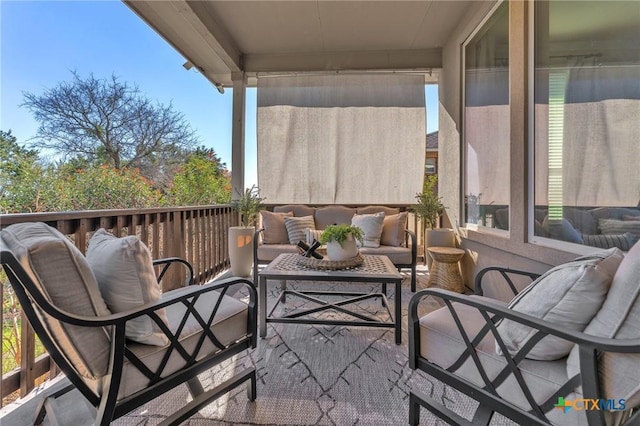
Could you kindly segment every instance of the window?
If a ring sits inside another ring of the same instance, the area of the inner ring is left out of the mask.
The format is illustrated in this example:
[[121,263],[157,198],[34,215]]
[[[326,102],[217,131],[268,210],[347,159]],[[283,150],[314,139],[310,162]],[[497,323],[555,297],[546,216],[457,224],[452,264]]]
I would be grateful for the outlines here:
[[616,246],[626,250],[640,237],[640,175],[638,168],[640,159],[640,2],[616,1],[551,1],[535,3],[535,113],[535,155],[534,174],[535,211],[534,236],[605,248]]
[[437,172],[437,159],[432,157],[427,157],[425,161],[425,174],[429,175],[436,174]]
[[510,144],[509,77],[508,2],[502,2],[464,46],[464,82],[465,95],[464,106],[465,170],[465,218],[467,224],[509,229],[509,160]]

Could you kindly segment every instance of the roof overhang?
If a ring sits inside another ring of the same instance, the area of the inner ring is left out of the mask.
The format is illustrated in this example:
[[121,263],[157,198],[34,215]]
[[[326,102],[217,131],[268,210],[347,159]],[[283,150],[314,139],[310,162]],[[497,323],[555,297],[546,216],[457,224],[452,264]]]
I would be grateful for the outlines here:
[[244,71],[250,79],[262,74],[369,71],[420,72],[430,81],[442,66],[442,48],[474,1],[196,1],[174,0],[167,1],[125,0],[126,4],[215,85],[230,86],[235,75]]

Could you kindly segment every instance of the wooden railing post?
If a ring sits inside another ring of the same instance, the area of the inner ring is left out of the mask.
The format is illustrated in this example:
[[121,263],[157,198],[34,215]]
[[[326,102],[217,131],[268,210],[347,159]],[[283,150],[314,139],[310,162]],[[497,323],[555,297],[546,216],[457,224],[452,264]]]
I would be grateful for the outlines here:
[[27,395],[35,386],[35,378],[33,373],[35,357],[35,334],[24,312],[21,312],[21,331],[20,354],[21,361],[20,384],[20,396],[23,397]]
[[[185,258],[185,222],[186,212],[182,211],[167,212],[165,224],[164,225],[165,231],[165,236],[163,252],[163,257],[174,257]],[[185,279],[184,270],[178,268],[174,268],[167,273],[163,281],[163,291],[168,291],[183,287],[185,283]]]

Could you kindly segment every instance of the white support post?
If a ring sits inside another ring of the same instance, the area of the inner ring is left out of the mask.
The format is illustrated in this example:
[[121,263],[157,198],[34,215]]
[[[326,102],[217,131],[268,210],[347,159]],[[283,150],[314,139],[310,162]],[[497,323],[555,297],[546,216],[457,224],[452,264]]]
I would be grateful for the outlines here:
[[245,118],[246,92],[247,78],[244,72],[232,73],[233,87],[232,146],[231,173],[232,200],[236,199],[244,192],[245,156]]

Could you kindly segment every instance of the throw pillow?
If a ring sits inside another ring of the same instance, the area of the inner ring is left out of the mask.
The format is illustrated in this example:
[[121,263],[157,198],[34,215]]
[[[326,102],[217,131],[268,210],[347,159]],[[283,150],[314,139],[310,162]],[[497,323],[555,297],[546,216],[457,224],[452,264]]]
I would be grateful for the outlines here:
[[260,213],[261,217],[261,223],[264,230],[262,234],[262,240],[264,244],[286,244],[289,242],[288,237],[287,230],[285,226],[284,217],[293,217],[293,212],[288,212],[276,213],[262,210]]
[[[605,299],[615,273],[624,256],[619,249],[613,248],[608,250],[581,257],[573,261],[554,267],[521,291],[509,304],[509,308],[547,321],[567,330],[582,331],[597,313]],[[534,329],[509,320],[501,320],[497,329],[511,355],[515,355],[535,333]],[[531,349],[526,358],[538,360],[556,360],[568,355],[572,348],[572,343],[554,336],[546,336]],[[496,341],[496,353],[501,354],[500,348]]]
[[[587,334],[606,338],[619,339],[636,339],[640,338],[640,273],[640,244],[635,244],[625,256],[615,274],[610,289],[602,306],[593,319],[583,331]],[[599,355],[599,371],[604,398],[626,399],[628,406],[637,406],[639,397],[640,370],[638,366],[640,361],[640,355],[636,353],[625,353],[605,352]],[[580,372],[579,357],[579,349],[577,345],[572,349],[567,361],[567,372],[569,378]]]
[[284,217],[285,226],[287,230],[289,242],[291,244],[296,244],[300,241],[306,241],[305,229],[316,229],[314,220],[313,216],[293,217],[288,217]]
[[401,212],[401,213],[384,217],[382,235],[381,233],[380,244],[382,245],[398,247],[404,246],[405,231],[408,214],[407,212]]
[[600,230],[602,234],[623,234],[629,232],[635,235],[640,235],[640,220],[628,220],[606,219],[599,219],[598,223]]
[[378,213],[372,214],[354,215],[351,220],[351,224],[360,228],[363,232],[363,240],[361,244],[359,241],[357,243],[359,247],[369,247],[376,248],[380,246],[381,234],[382,236],[385,215],[382,211]]
[[[160,287],[156,279],[151,253],[145,245],[135,236],[130,236],[119,238],[109,233],[103,228],[95,232],[90,241],[86,257],[96,277],[102,295],[109,309],[114,313],[127,311],[159,300],[161,296]],[[125,335],[130,339],[148,345],[164,346],[169,343],[168,338],[151,318],[144,316],[127,322]],[[167,319],[164,307],[155,312],[166,325]]]
[[319,241],[321,236],[323,232],[322,230],[317,230],[308,228],[306,229],[305,230],[305,239],[307,244],[309,245],[313,244],[314,239],[315,240]]

